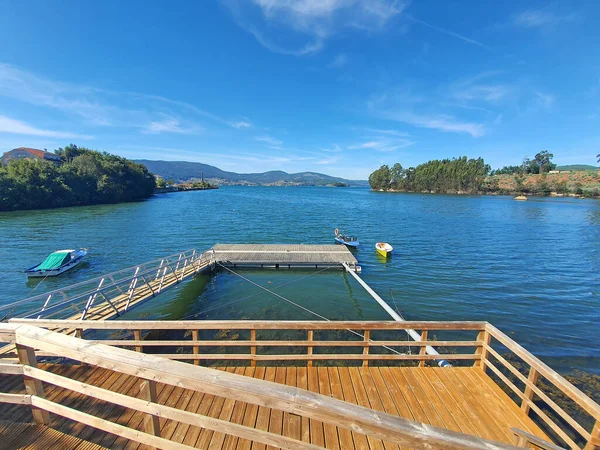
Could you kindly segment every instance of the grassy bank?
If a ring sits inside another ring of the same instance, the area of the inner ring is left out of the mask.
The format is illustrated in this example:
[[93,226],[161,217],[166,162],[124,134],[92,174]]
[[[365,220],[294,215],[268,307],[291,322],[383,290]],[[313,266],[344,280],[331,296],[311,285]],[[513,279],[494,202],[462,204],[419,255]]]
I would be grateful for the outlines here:
[[564,173],[532,174],[502,175],[495,175],[487,177],[482,186],[483,192],[501,194],[559,195],[574,195],[586,197],[600,197],[600,171],[573,171]]

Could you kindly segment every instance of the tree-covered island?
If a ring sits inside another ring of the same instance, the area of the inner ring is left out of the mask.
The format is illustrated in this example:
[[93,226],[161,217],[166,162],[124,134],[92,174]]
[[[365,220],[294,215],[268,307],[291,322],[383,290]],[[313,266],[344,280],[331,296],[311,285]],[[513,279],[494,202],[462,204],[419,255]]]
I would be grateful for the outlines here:
[[61,158],[58,162],[27,158],[11,160],[7,165],[0,164],[0,211],[35,209],[124,202],[146,199],[153,194],[155,186],[155,178],[144,165],[139,164],[122,157],[81,147],[72,144],[54,151]]

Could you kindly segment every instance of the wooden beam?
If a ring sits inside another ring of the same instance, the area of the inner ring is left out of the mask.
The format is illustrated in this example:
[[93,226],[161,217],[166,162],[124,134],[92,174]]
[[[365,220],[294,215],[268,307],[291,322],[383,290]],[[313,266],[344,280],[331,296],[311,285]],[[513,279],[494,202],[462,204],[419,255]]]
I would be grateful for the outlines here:
[[488,356],[488,353],[484,346],[485,344],[489,345],[491,341],[491,335],[486,330],[478,332],[477,340],[480,344],[475,351],[476,354],[480,355],[480,360],[474,362],[474,367],[478,367],[485,373],[486,369],[486,365],[484,363]]
[[370,330],[365,330],[364,332],[363,355],[367,358],[363,358],[363,367],[368,367],[368,364],[369,346],[368,344],[370,339]]
[[313,345],[309,345],[313,342],[314,338],[314,331],[312,330],[308,330],[307,335],[307,340],[309,344],[307,349],[307,361],[308,359],[307,366],[309,367],[313,367],[313,357],[312,359],[313,353]]
[[[37,360],[35,352],[32,347],[16,344],[17,352],[19,361],[22,365],[37,368]],[[24,375],[24,382],[27,394],[31,396],[34,395],[41,398],[45,398],[43,384],[38,380]],[[32,409],[32,413],[34,420],[37,424],[46,425],[50,422],[50,418],[48,412],[34,406]]]
[[[141,383],[140,388],[140,397],[145,400],[152,403],[157,403],[156,382],[150,380],[146,380]],[[147,414],[144,420],[144,428],[146,433],[156,436],[160,436],[160,430],[159,417],[155,415],[151,414]]]
[[[476,347],[481,344],[476,341],[408,341],[404,340],[400,341],[380,341],[371,339],[369,342],[359,341],[316,341],[298,340],[221,340],[214,339],[210,340],[143,340],[139,341],[133,340],[94,339],[87,342],[117,346],[130,347],[136,345],[142,345],[145,347],[175,346],[188,347],[203,346],[212,347],[247,347],[251,346],[262,347],[308,347],[309,345],[313,347],[380,347],[384,346],[397,347],[424,347],[428,345],[435,345],[438,347]],[[192,336],[198,333],[198,330],[192,330]]]
[[[192,330],[191,333],[192,336],[192,340],[197,342],[199,339],[199,331],[197,330]],[[198,345],[194,345],[192,349],[194,355],[199,355],[199,347]],[[194,359],[194,364],[199,366],[200,362],[198,359]]]
[[597,420],[592,430],[590,438],[586,444],[584,448],[584,450],[599,450],[600,448],[600,421]]
[[[133,330],[134,340],[138,341],[139,343],[142,339],[141,338],[141,330]],[[142,346],[136,346],[135,348],[136,352],[142,352],[143,350]]]
[[[421,344],[426,341],[427,341],[428,337],[428,330],[423,330],[421,334],[421,338],[423,340],[415,343]],[[426,348],[422,346],[419,350],[419,355],[422,356],[426,355]],[[425,359],[423,359],[419,361],[419,367],[425,367],[426,362]],[[436,343],[436,347],[440,347],[440,343]]]
[[251,329],[320,330],[342,330],[346,329],[363,330],[404,330],[412,328],[427,330],[471,330],[480,331],[485,329],[487,322],[447,321],[440,322],[430,321],[408,321],[404,322],[386,321],[242,321],[230,321],[226,320],[220,321],[134,321],[112,320],[94,321],[82,320],[19,319],[10,319],[10,324],[27,324],[47,328],[63,328],[102,329],[142,329],[146,330],[191,329],[211,329],[215,330],[226,329],[240,330]]
[[544,440],[539,437],[527,432],[517,428],[511,428],[511,430],[515,436],[517,441],[517,445],[524,448],[530,448],[529,444],[533,444],[538,448],[542,450],[565,450],[564,448],[556,445],[550,442]]
[[18,404],[27,405],[31,405],[31,395],[22,394],[0,393],[0,403]]
[[[250,352],[251,358],[252,356],[251,362],[251,366],[254,367],[256,366],[256,361],[254,358],[256,355],[256,345],[251,345]],[[250,340],[254,342],[256,341],[256,330],[252,329],[251,331],[250,329]]]
[[[413,448],[466,449],[512,450],[516,447],[412,421],[296,388],[198,366],[167,360],[162,358],[98,344],[92,344],[61,334],[30,326],[21,326],[16,335],[16,342],[21,345],[37,347],[64,357],[78,360],[131,375],[231,399],[277,409],[342,427],[386,441]],[[33,396],[32,403],[54,412],[64,407]],[[79,416],[70,417],[85,423],[91,416],[75,411]],[[129,434],[123,436],[129,438],[131,431],[122,426]],[[161,439],[152,435],[152,439]],[[156,446],[151,441],[147,444]]]
[[[176,408],[147,401],[84,383],[39,369],[28,369],[28,373],[48,382],[82,394],[94,398],[127,408],[136,410],[149,415],[158,416],[163,418],[236,436],[257,442],[278,447],[292,449],[322,449],[320,447],[275,434],[203,415],[199,413],[186,411]],[[138,439],[132,439],[138,442],[143,442]],[[144,437],[152,435],[146,433]],[[171,449],[167,446],[162,448]],[[67,414],[62,417],[69,417]]]
[[23,367],[21,364],[5,363],[0,363],[0,374],[15,375],[22,375],[23,373]]
[[[538,387],[522,374],[517,369],[495,350],[491,347],[487,346],[489,353],[493,356],[525,385],[526,389],[529,388],[534,393],[560,416],[564,420],[586,440],[590,439],[591,434],[576,421],[562,408]],[[530,404],[522,399],[522,402],[526,404],[530,408]]]
[[511,339],[498,329],[492,325],[488,323],[485,328],[492,336],[530,366],[535,368],[537,372],[570,398],[573,400],[587,412],[598,421],[600,421],[600,406],[568,381],[517,343]]
[[[530,367],[528,377],[528,381],[530,384],[525,385],[524,395],[525,399],[522,400],[521,408],[524,412],[528,416],[530,408],[530,402],[528,402],[533,400],[534,392],[532,386],[535,386],[539,377],[539,373],[535,369],[534,367]],[[527,398],[529,401],[525,401]]]

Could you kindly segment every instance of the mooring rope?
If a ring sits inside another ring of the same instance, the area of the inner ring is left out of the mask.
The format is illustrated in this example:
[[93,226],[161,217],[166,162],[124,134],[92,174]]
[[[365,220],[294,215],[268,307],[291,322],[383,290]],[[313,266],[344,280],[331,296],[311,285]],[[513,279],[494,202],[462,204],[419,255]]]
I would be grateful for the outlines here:
[[[216,264],[253,285],[297,307],[326,321],[332,321],[326,317],[319,314],[293,301],[288,299],[273,291],[247,278],[227,267],[217,262]],[[382,347],[398,355],[403,355],[403,353],[399,352],[394,349],[384,345],[380,347]],[[364,335],[360,333],[350,329],[345,329],[348,331],[364,339]],[[370,338],[369,341],[373,341]]]
[[[186,320],[204,313],[235,304],[237,303],[259,295],[259,293],[255,293],[245,297],[222,304],[217,305],[213,307],[209,308],[203,310],[182,318],[181,320]],[[273,288],[280,288],[288,285],[302,280],[311,276],[316,275],[330,269],[330,267],[326,267],[324,268],[304,276],[295,279],[285,283],[276,286]]]

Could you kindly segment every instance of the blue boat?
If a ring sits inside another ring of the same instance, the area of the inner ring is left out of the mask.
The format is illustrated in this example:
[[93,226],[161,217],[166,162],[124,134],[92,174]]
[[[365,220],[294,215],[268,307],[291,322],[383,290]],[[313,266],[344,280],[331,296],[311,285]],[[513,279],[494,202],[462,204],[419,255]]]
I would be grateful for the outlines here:
[[359,242],[357,237],[355,236],[351,236],[347,235],[342,232],[340,232],[337,228],[334,230],[335,236],[335,241],[341,244],[343,244],[347,246],[356,248],[359,246]]

